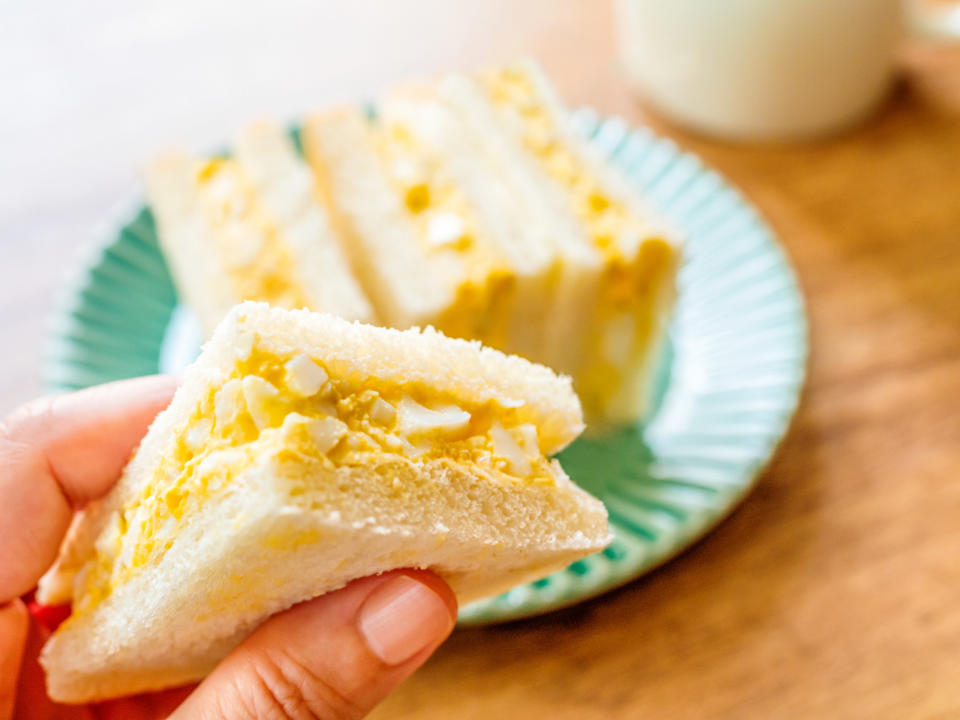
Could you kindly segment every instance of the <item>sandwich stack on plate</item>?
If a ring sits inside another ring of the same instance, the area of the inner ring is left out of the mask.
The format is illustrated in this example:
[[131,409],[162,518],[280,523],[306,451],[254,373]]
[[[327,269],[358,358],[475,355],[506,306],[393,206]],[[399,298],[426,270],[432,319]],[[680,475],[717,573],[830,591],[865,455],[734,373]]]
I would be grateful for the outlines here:
[[571,127],[569,116],[536,64],[522,63],[473,75],[449,74],[427,84],[396,89],[381,100],[373,114],[352,106],[308,116],[297,141],[280,126],[263,122],[241,133],[229,158],[197,159],[178,153],[163,155],[147,172],[148,194],[176,282],[209,334],[232,305],[249,298],[288,308],[303,307],[396,328],[431,325],[450,336],[480,340],[487,345],[540,362],[571,376],[593,428],[635,420],[646,410],[650,371],[673,303],[680,244],[631,183]]

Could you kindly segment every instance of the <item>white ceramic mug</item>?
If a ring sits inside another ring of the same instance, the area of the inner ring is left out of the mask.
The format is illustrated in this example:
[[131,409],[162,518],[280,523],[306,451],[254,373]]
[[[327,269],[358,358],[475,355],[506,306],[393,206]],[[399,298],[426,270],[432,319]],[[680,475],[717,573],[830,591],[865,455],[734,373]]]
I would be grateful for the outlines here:
[[903,11],[901,0],[617,0],[617,22],[622,60],[629,77],[653,104],[680,124],[711,134],[740,139],[787,139],[818,135],[850,125],[877,107],[891,85],[902,27]]

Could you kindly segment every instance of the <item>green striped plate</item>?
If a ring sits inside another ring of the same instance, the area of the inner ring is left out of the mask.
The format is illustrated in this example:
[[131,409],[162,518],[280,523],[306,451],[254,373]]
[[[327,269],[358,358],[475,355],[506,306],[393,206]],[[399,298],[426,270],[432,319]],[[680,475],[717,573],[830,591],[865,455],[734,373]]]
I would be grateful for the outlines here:
[[[461,624],[482,624],[538,614],[589,598],[636,578],[681,551],[708,531],[744,497],[787,429],[803,382],[807,349],[804,306],[786,257],[755,210],[715,172],[703,167],[698,159],[645,129],[632,129],[619,119],[602,119],[584,109],[575,115],[577,127],[633,179],[655,205],[686,234],[685,265],[680,275],[680,298],[656,380],[656,406],[645,422],[602,438],[580,439],[559,456],[571,477],[606,503],[616,539],[610,547],[544,579],[462,608]],[[96,247],[55,317],[44,374],[50,390],[67,390],[183,366],[198,350],[198,334],[188,316],[177,308],[177,296],[158,244],[150,211],[140,205]]]

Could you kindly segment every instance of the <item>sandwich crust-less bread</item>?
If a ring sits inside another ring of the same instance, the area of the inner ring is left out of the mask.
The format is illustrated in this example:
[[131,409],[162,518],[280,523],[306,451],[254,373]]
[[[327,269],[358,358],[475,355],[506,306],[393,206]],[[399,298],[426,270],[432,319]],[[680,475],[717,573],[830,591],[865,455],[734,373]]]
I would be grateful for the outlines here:
[[158,416],[115,489],[77,521],[56,565],[41,582],[38,598],[44,603],[73,602],[73,614],[54,634],[41,655],[53,699],[80,702],[171,686],[202,677],[267,615],[366,575],[400,567],[429,567],[445,577],[463,603],[551,572],[606,545],[610,538],[603,505],[575,486],[548,456],[572,441],[583,428],[578,402],[567,380],[540,366],[428,330],[390,331],[323,315],[246,303],[232,311],[187,374],[170,407]]
[[[382,111],[374,119],[354,108],[344,108],[309,118],[302,135],[306,154],[329,195],[345,234],[351,237],[355,261],[367,292],[394,327],[431,324],[450,336],[472,338],[504,349],[517,282],[517,267],[511,254],[493,230],[490,213],[478,212],[476,192],[467,193],[463,181],[471,176],[463,171],[470,160],[456,144],[447,141],[456,128],[449,128],[441,108],[419,103],[414,116]],[[439,143],[423,142],[423,130]],[[475,167],[487,185],[491,178]]]
[[244,299],[267,301],[283,308],[305,307],[367,322],[374,320],[373,310],[357,283],[318,196],[312,176],[283,127],[263,121],[246,129],[237,140],[234,156],[199,160],[175,150],[162,156],[146,168],[145,177],[148,198],[158,226],[158,234],[180,292],[198,316],[208,336],[231,307]]
[[[462,197],[462,205],[453,209],[455,217],[476,242],[490,243],[509,269],[509,287],[500,289],[504,296],[496,300],[491,308],[503,314],[485,323],[494,331],[474,336],[486,343],[525,357],[538,357],[542,345],[549,304],[545,299],[553,296],[558,268],[557,253],[540,228],[532,222],[510,183],[504,181],[503,170],[494,155],[476,139],[467,123],[448,105],[440,101],[429,88],[401,88],[385,97],[377,106],[378,121],[389,131],[406,133],[419,151],[442,169],[443,180],[420,172],[413,179],[430,187],[430,194],[443,198],[444,187],[434,187],[445,182],[456,187]],[[435,218],[450,215],[450,208],[433,208]]]
[[544,182],[531,158],[525,153],[520,140],[502,127],[491,104],[474,78],[459,74],[447,74],[432,86],[437,98],[459,117],[474,143],[495,163],[496,169],[490,180],[509,188],[515,207],[520,208],[524,218],[524,231],[515,235],[513,241],[529,246],[546,245],[550,254],[553,267],[551,287],[536,302],[542,306],[542,325],[536,348],[528,357],[564,372],[572,372],[579,364],[579,338],[586,330],[602,265],[602,257],[580,232],[575,217],[558,189]]
[[145,171],[144,178],[151,209],[157,226],[158,238],[182,299],[190,306],[207,333],[211,332],[219,320],[241,299],[232,285],[216,245],[211,239],[208,221],[203,213],[196,187],[194,166],[187,154],[177,151],[170,151],[155,159]]
[[675,295],[675,279],[681,257],[677,233],[649,207],[636,187],[570,127],[570,118],[537,64],[521,62],[475,75],[472,79],[491,108],[501,130],[519,142],[528,158],[533,159],[544,192],[559,193],[574,216],[581,235],[603,258],[603,269],[591,293],[592,302],[584,329],[570,336],[557,335],[561,346],[577,346],[580,356],[552,366],[572,374],[586,413],[598,425],[634,421],[646,408],[651,365],[662,340]]
[[341,239],[332,228],[328,210],[321,202],[315,180],[309,167],[300,156],[286,130],[277,123],[262,121],[246,127],[238,136],[235,145],[235,156],[298,265],[299,275],[306,279],[306,292],[310,309],[362,322],[373,322],[373,309],[351,270]]
[[400,328],[428,324],[454,301],[453,279],[460,273],[457,263],[448,257],[431,258],[417,237],[417,228],[404,207],[404,199],[383,170],[371,136],[373,131],[368,120],[359,108],[345,107],[312,116],[305,122],[302,134],[304,151],[333,209],[339,229],[346,237],[353,265],[360,280],[379,314],[388,326]]

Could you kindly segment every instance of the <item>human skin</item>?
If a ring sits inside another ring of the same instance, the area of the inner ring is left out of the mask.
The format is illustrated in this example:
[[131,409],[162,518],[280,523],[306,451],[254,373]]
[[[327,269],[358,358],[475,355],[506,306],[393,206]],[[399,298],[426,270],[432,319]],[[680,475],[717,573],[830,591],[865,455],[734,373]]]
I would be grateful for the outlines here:
[[177,385],[174,378],[156,376],[119,382],[29,403],[0,424],[0,658],[0,720],[101,719],[201,718],[205,720],[260,718],[361,718],[421,664],[451,632],[456,616],[456,598],[440,577],[426,571],[403,570],[358,580],[340,590],[300,604],[267,620],[198,685],[82,706],[55,705],[47,696],[38,654],[49,632],[30,617],[23,600],[54,560],[75,511],[109,491],[153,418],[168,404]]

